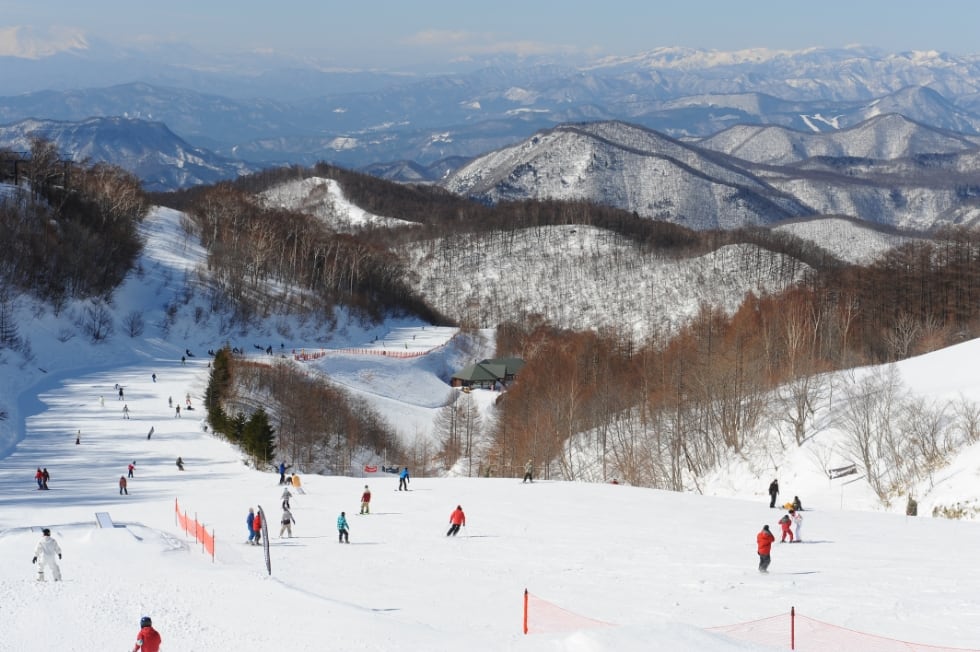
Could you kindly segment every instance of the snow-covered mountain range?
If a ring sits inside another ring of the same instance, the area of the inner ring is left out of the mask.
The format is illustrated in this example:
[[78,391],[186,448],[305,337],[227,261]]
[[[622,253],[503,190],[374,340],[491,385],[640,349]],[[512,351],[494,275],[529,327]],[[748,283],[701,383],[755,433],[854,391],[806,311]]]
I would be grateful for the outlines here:
[[[191,66],[154,69],[148,64],[123,76],[109,59],[98,59],[69,82],[55,72],[80,61],[66,53],[32,62],[0,56],[0,87],[13,94],[0,98],[0,123],[32,118],[77,121],[98,116],[127,116],[162,121],[183,139],[227,157],[263,163],[312,163],[323,160],[350,168],[391,161],[411,161],[424,166],[452,157],[471,157],[517,142],[539,130],[570,122],[621,120],[676,136],[707,136],[737,124],[773,124],[800,130],[828,131],[855,125],[879,114],[897,113],[928,126],[974,134],[980,132],[980,57],[927,52],[885,53],[866,48],[726,52],[662,48],[632,56],[576,65],[539,60],[488,63],[481,69],[435,75],[324,71],[294,62],[248,62],[255,75],[243,76],[227,63],[206,71]],[[103,85],[96,82],[99,65],[105,70]]]
[[540,133],[516,145],[479,157],[454,172],[442,183],[450,191],[488,201],[534,199],[585,199],[622,208],[646,217],[666,220],[697,229],[764,225],[799,216],[840,215],[905,229],[925,230],[949,223],[973,223],[979,216],[972,165],[978,151],[973,138],[928,128],[889,114],[848,129],[824,135],[793,132],[781,128],[736,127],[707,140],[704,148],[625,123],[607,122],[562,126]]

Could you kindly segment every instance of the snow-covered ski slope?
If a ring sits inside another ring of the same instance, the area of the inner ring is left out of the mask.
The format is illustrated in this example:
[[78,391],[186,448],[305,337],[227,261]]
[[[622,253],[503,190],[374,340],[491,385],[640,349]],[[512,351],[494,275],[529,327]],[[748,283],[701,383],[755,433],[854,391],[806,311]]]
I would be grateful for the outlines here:
[[[768,650],[703,630],[796,610],[810,617],[870,634],[939,645],[980,648],[976,624],[980,599],[980,576],[973,571],[980,530],[975,523],[842,510],[829,498],[808,501],[803,544],[775,544],[771,576],[756,572],[755,534],[765,522],[775,530],[780,510],[769,510],[764,477],[755,496],[733,499],[669,493],[620,485],[538,481],[528,486],[515,479],[413,478],[410,492],[396,492],[396,476],[302,477],[306,494],[293,497],[294,539],[272,539],[272,576],[266,574],[260,549],[244,545],[247,507],[262,505],[276,535],[281,491],[276,473],[249,470],[230,446],[202,432],[198,402],[208,374],[205,361],[196,359],[183,366],[178,359],[83,373],[39,389],[37,411],[26,418],[27,436],[0,465],[0,618],[3,622],[0,649],[103,650],[131,644],[141,614],[151,614],[168,650],[260,650],[290,644],[326,649],[391,650],[645,650]],[[35,582],[30,559],[43,526],[51,527],[65,552],[62,584]],[[174,500],[216,534],[215,562],[174,525]],[[529,636],[520,632],[524,588],[570,612],[558,618],[532,610]],[[467,513],[467,526],[455,540],[445,537],[450,512],[459,503]],[[351,546],[338,546],[334,519],[345,510],[351,523]],[[119,496],[116,483],[132,459],[137,465],[127,496]],[[52,472],[49,491],[37,491],[32,472],[39,464]],[[359,498],[365,482],[373,488],[372,514],[358,516]],[[189,392],[197,409],[175,418],[167,397],[184,402]],[[133,418],[124,421],[113,385],[122,384]],[[108,511],[119,527],[99,530],[95,524],[95,511]],[[184,457],[186,471],[176,470],[176,456]]]

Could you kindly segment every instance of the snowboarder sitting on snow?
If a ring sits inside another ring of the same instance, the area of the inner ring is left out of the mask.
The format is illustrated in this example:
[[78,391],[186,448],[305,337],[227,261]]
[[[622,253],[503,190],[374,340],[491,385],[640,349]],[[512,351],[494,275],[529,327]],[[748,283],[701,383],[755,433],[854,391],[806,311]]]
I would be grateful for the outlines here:
[[339,543],[349,543],[349,526],[345,516],[345,512],[341,512],[337,519],[337,524]]
[[446,536],[456,536],[461,526],[465,527],[465,515],[460,505],[458,505],[456,509],[451,513],[450,520],[451,525]]
[[779,525],[781,526],[781,542],[784,542],[788,534],[791,543],[793,542],[794,536],[791,529],[792,519],[788,514],[784,514],[779,521]]
[[159,652],[162,641],[160,634],[152,627],[151,617],[145,616],[140,619],[140,630],[138,633],[133,652]]
[[360,514],[369,514],[369,506],[371,498],[371,493],[367,484],[364,487],[364,492],[362,493]]
[[32,563],[38,565],[38,572],[37,581],[44,581],[44,570],[46,566],[50,568],[54,581],[61,581],[61,572],[56,560],[62,559],[62,551],[56,540],[51,537],[50,529],[44,528],[42,531],[42,537],[35,549]]
[[408,467],[404,467],[399,474],[399,484],[398,489],[399,491],[403,490],[408,491],[408,484],[410,480],[409,475],[409,471]]

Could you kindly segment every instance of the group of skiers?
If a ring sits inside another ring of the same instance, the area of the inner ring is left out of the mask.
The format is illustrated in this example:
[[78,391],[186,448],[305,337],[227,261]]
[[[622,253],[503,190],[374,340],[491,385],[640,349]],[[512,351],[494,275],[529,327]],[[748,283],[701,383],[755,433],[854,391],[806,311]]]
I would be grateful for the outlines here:
[[[290,500],[293,495],[288,488],[292,487],[303,493],[297,473],[287,477],[285,472],[291,467],[281,462],[276,468],[280,475],[280,486],[285,485],[281,498],[282,515],[280,521],[279,537],[292,538],[292,527],[296,522],[291,509]],[[262,514],[249,506],[246,523],[248,537],[245,543],[260,546],[262,533]],[[465,515],[460,505],[450,515],[450,527],[445,536],[455,536],[465,524]],[[350,526],[346,516],[346,512],[342,511],[337,518],[338,543],[349,543]],[[364,485],[360,500],[360,515],[370,515],[371,491],[369,485]],[[398,491],[407,491],[410,479],[408,467],[403,467],[399,473]]]
[[[781,530],[781,543],[785,543],[788,537],[789,543],[802,542],[801,533],[803,518],[802,514],[803,508],[799,497],[795,495],[793,500],[781,506],[789,511],[778,520]],[[764,525],[762,529],[757,535],[757,551],[759,558],[759,571],[766,574],[771,561],[771,547],[775,540],[775,536],[770,530],[768,525]],[[770,498],[770,508],[777,508],[776,502],[779,492],[778,478],[770,483],[768,491]]]
[[46,467],[42,468],[38,467],[35,474],[35,478],[38,490],[49,490],[48,484],[50,477],[50,475]]
[[[778,479],[774,479],[770,484],[768,490],[770,498],[770,508],[777,508],[776,502],[780,491],[779,488]],[[802,505],[799,496],[794,496],[793,500],[783,505],[784,508],[789,509],[793,509],[797,511],[802,511]]]

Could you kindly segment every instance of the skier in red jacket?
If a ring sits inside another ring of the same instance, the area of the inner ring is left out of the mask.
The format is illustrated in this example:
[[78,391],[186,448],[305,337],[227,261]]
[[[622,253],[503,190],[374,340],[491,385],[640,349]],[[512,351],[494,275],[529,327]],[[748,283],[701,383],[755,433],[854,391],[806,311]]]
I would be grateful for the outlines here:
[[460,505],[451,513],[450,520],[451,526],[446,536],[456,536],[461,526],[465,526],[465,515]]
[[160,635],[152,626],[151,617],[145,616],[140,619],[140,630],[137,637],[133,652],[159,652],[162,640]]
[[369,509],[371,497],[371,493],[367,484],[364,487],[364,491],[361,498],[361,509],[360,514],[369,514]]
[[261,531],[262,522],[261,513],[256,511],[252,524],[252,529],[254,533],[254,545],[260,545],[261,541],[262,529]]
[[781,543],[786,541],[785,540],[788,535],[791,544],[794,540],[794,535],[791,528],[792,524],[792,520],[790,516],[785,513],[778,522],[781,528]]
[[757,547],[759,558],[759,571],[762,573],[768,573],[768,569],[771,559],[770,553],[771,551],[771,546],[775,539],[774,535],[771,532],[768,525],[764,525],[762,529],[757,536]]

